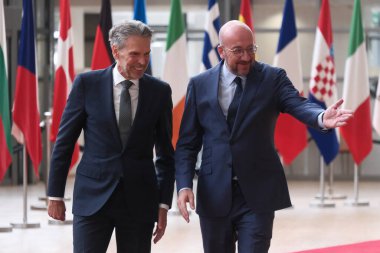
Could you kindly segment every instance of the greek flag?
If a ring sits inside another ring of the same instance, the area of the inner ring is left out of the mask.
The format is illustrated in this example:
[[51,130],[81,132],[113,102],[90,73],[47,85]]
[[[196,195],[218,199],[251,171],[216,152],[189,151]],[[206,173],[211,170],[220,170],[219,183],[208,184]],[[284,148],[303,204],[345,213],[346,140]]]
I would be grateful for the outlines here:
[[220,17],[219,8],[217,0],[209,0],[208,3],[208,12],[207,12],[205,29],[204,38],[204,45],[202,59],[202,67],[201,71],[208,69],[214,66],[221,60],[219,55],[217,51],[218,41],[218,35],[220,28]]

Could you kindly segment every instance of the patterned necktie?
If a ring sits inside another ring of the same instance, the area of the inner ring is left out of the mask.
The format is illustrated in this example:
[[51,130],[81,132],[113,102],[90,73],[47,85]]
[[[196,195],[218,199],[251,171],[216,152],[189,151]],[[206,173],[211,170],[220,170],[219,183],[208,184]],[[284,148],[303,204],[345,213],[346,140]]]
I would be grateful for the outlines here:
[[119,121],[119,127],[120,137],[122,141],[123,147],[124,147],[127,141],[132,123],[131,96],[130,98],[129,89],[133,83],[130,81],[126,80],[122,82],[121,81],[122,89],[120,99]]
[[242,80],[241,78],[237,76],[234,80],[235,85],[236,83],[236,88],[234,96],[232,101],[228,109],[227,118],[227,123],[231,132],[233,132],[232,131],[237,113],[240,102],[242,95],[243,90],[242,87]]

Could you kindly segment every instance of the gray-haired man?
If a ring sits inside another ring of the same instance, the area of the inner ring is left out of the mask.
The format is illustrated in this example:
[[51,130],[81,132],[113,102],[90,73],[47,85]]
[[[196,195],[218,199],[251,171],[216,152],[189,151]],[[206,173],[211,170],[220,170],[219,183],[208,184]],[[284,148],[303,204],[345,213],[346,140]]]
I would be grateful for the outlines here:
[[[140,21],[128,21],[114,26],[109,33],[111,47],[116,63],[105,69],[79,74],[75,80],[61,122],[57,140],[53,151],[48,189],[49,200],[48,213],[52,218],[65,220],[65,206],[62,200],[72,152],[76,141],[82,129],[84,130],[85,146],[82,159],[77,168],[73,197],[73,205],[74,223],[73,228],[74,252],[106,252],[112,234],[115,229],[118,252],[139,253],[150,253],[152,236],[155,243],[161,239],[166,229],[167,210],[171,207],[174,182],[174,172],[173,149],[171,142],[172,132],[172,109],[171,90],[169,85],[144,73],[149,61],[152,30]],[[153,161],[153,147],[156,153],[156,162]],[[154,224],[157,220],[157,226],[153,233]]]

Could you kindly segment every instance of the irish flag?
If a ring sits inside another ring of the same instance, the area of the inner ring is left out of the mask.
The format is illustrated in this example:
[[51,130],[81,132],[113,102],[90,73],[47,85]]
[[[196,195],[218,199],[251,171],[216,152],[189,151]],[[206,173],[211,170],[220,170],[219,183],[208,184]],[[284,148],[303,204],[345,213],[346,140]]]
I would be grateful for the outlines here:
[[184,17],[182,13],[180,0],[172,0],[167,39],[166,42],[166,59],[164,69],[163,80],[169,83],[172,89],[172,96],[174,108],[173,109],[173,135],[172,142],[174,147],[178,139],[180,124],[184,108],[185,98],[187,86],[189,79],[187,69],[187,58],[186,54],[187,50]]
[[9,98],[8,84],[7,73],[7,55],[6,38],[6,34],[4,18],[4,9],[3,0],[0,0],[0,182],[2,181],[7,170],[11,163],[11,134],[10,121]]
[[356,164],[360,165],[364,159],[370,152],[372,148],[372,133],[370,113],[370,97],[369,90],[368,67],[367,57],[363,30],[361,12],[360,0],[355,0],[352,19],[351,21],[350,36],[348,55],[345,66],[343,95],[344,101],[343,107],[354,111],[354,117],[350,120],[346,126],[341,127],[340,131],[347,144],[350,151]]

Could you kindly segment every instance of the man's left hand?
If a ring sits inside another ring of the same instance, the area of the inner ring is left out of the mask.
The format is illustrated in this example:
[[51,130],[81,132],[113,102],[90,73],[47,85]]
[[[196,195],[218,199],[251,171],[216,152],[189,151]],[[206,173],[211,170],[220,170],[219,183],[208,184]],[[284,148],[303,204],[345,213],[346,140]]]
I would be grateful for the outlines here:
[[346,125],[348,120],[353,117],[353,111],[349,110],[339,109],[343,102],[343,99],[340,99],[334,104],[325,110],[323,117],[323,123],[326,128],[329,129]]
[[168,210],[167,210],[164,208],[159,208],[158,218],[158,222],[157,223],[156,228],[153,234],[154,237],[153,242],[156,244],[163,236],[164,235],[167,224],[167,216]]

